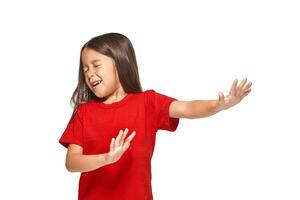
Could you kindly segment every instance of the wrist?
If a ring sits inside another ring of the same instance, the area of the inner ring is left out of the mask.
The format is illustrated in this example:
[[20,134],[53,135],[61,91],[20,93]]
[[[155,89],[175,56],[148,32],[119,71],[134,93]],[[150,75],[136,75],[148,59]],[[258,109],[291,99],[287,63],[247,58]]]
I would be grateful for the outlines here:
[[224,107],[221,105],[219,100],[215,100],[213,104],[213,108],[214,107],[216,112],[220,112],[220,111],[224,110]]
[[100,158],[99,158],[101,165],[105,166],[106,165],[110,164],[109,161],[108,157],[108,153],[103,153],[105,154],[100,154]]

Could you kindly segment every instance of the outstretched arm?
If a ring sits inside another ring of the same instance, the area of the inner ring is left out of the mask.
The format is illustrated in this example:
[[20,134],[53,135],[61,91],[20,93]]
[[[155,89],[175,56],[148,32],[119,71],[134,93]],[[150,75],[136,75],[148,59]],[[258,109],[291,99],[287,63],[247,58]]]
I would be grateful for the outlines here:
[[247,79],[245,77],[239,85],[237,79],[234,80],[229,93],[225,98],[223,93],[219,91],[219,98],[215,100],[203,100],[181,101],[173,101],[170,106],[169,112],[169,116],[175,118],[185,118],[192,119],[206,117],[210,116],[219,112],[219,111],[227,109],[239,103],[246,96],[251,92],[251,87],[252,83],[250,82],[247,83]]

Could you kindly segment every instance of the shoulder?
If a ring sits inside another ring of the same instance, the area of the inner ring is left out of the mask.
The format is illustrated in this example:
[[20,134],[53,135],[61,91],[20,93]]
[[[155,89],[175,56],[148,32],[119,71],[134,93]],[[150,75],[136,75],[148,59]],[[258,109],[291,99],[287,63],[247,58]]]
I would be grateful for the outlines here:
[[76,109],[76,113],[77,112],[80,114],[84,113],[86,109],[87,109],[91,106],[92,106],[93,103],[94,105],[94,100],[90,100],[88,101],[79,103]]
[[94,104],[98,101],[95,99],[90,99],[90,100],[80,103],[79,106],[83,109],[89,108],[90,107],[94,105],[96,105]]
[[86,106],[90,104],[90,102],[83,102],[79,104],[77,108],[79,110],[81,110],[85,109]]
[[144,93],[148,93],[157,92],[153,89],[147,89],[149,90],[145,90]]
[[146,98],[162,99],[174,99],[178,100],[177,99],[170,96],[165,93],[162,93],[153,89],[149,89],[143,92]]
[[157,93],[154,89],[147,89],[149,90],[145,90],[143,93],[145,96],[154,95]]
[[149,100],[150,99],[154,97],[157,93],[154,89],[147,89],[149,90],[145,90],[143,93],[143,96],[144,98]]
[[165,94],[166,93],[157,92],[157,91],[153,89],[149,89],[144,92],[144,96],[146,101],[147,102],[156,106],[167,106],[173,101],[178,99],[175,98],[170,96]]

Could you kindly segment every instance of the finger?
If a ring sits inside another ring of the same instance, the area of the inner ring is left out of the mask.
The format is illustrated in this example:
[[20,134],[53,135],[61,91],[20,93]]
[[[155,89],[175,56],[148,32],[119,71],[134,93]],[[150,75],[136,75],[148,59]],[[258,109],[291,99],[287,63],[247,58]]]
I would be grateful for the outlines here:
[[110,152],[113,152],[115,148],[114,149],[115,143],[115,139],[113,137],[110,144]]
[[236,91],[236,88],[238,81],[236,78],[233,82],[233,83],[230,90],[229,94],[234,95],[235,95]]
[[245,91],[246,91],[252,86],[252,82],[250,82],[242,89]]
[[131,142],[131,141],[134,137],[136,134],[136,132],[134,130],[133,133],[129,136],[127,138],[125,142],[126,143],[127,142]]
[[247,80],[245,77],[238,87],[236,92],[236,96],[242,98],[242,96],[244,93],[244,92],[243,88]]
[[123,147],[124,151],[124,152],[129,148],[130,144],[130,142],[125,142]]
[[120,141],[123,134],[123,130],[120,130],[118,135],[116,139],[116,142],[115,143],[116,147],[120,146]]
[[251,91],[251,89],[247,90],[242,96],[242,98],[243,98],[248,95]]
[[240,88],[240,89],[244,87],[245,83],[247,82],[247,78],[244,78],[239,85],[238,88]]
[[128,128],[127,127],[122,135],[120,142],[120,146],[123,146],[124,140],[125,139],[128,132]]

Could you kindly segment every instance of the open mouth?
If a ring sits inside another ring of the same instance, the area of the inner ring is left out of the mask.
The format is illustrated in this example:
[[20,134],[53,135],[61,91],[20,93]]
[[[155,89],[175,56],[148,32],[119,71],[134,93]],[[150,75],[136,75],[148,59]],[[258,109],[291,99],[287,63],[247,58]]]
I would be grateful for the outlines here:
[[98,81],[97,81],[92,84],[93,89],[94,88],[98,85],[102,83],[102,80]]

